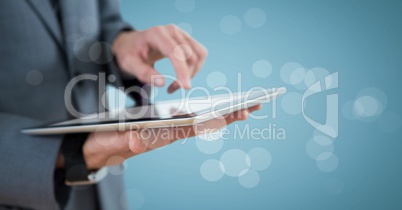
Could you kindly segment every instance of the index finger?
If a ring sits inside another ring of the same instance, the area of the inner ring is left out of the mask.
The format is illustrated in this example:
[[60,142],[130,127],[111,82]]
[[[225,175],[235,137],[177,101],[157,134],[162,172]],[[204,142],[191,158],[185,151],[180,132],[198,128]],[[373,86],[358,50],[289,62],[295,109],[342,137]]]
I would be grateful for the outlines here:
[[189,68],[185,59],[180,59],[185,57],[185,52],[179,44],[173,39],[168,31],[163,27],[157,27],[154,29],[156,32],[150,34],[152,40],[150,44],[156,48],[161,51],[161,53],[165,56],[171,61],[177,75],[177,77],[181,84],[185,89],[189,89],[191,87],[190,80],[190,73]]

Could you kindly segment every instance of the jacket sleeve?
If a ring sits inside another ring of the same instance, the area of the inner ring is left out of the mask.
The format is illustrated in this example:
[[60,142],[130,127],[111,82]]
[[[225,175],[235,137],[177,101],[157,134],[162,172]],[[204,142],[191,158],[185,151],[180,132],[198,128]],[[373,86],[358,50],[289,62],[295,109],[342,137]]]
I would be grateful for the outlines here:
[[35,120],[15,115],[0,112],[0,205],[12,206],[16,205],[32,209],[57,209],[58,207],[55,197],[54,190],[54,177],[55,165],[60,145],[63,137],[61,136],[31,136],[21,133],[20,130],[24,128],[41,125],[41,123]]
[[[120,0],[100,0],[100,7],[101,29],[102,33],[101,36],[104,42],[109,43],[111,47],[118,34],[124,31],[128,31],[135,30],[132,26],[124,21],[121,16],[120,9]],[[118,87],[129,88],[135,86],[145,91],[146,94],[149,95],[151,91],[150,86],[144,84],[131,75],[123,75],[117,64],[115,58],[112,61],[108,63],[108,74],[115,76],[116,80],[113,84]],[[139,91],[134,91],[129,93],[129,96],[133,98],[137,106],[149,104],[148,100],[144,99],[141,95]],[[109,54],[105,57],[114,56],[110,47],[109,50],[104,50]]]
[[123,21],[123,20],[120,13],[120,3],[119,5],[120,0],[100,0],[100,11],[101,32],[103,41],[112,44],[117,35],[122,31],[125,31],[134,30],[132,26],[129,24]]

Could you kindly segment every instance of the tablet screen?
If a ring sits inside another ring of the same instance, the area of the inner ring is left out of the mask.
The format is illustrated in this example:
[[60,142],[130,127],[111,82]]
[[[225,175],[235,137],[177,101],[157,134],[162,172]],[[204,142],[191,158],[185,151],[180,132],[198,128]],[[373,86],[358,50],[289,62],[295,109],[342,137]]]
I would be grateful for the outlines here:
[[63,122],[50,125],[46,127],[84,126],[85,125],[110,124],[128,122],[135,122],[155,120],[162,120],[184,118],[189,118],[232,106],[245,101],[260,98],[263,100],[271,95],[272,92],[275,92],[279,89],[260,89],[257,90],[232,94],[226,94],[209,96],[194,98],[160,102],[146,106],[130,107],[118,110],[89,115],[84,117]]

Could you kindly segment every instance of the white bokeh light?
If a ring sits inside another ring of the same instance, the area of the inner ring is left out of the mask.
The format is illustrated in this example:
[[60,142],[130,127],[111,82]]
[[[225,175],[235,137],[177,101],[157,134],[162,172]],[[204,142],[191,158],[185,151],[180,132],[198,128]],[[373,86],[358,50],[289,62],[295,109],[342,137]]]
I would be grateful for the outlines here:
[[306,73],[304,68],[300,68],[296,69],[291,73],[290,78],[290,83],[294,85],[300,84],[304,79],[305,75],[305,73]]
[[144,194],[140,191],[136,189],[128,189],[123,192],[120,197],[120,201],[123,208],[124,209],[136,210],[141,208],[144,204],[145,202],[145,198]]
[[374,87],[367,87],[358,92],[357,97],[364,96],[364,95],[368,95],[372,96],[380,101],[383,106],[382,108],[385,109],[387,105],[388,101],[388,99],[386,95],[381,89]]
[[381,131],[388,133],[393,133],[399,131],[400,131],[402,124],[401,116],[398,113],[394,112],[385,112],[380,118],[378,121],[378,125]]
[[95,43],[91,45],[88,52],[90,60],[95,63],[100,64],[106,64],[112,61],[114,57],[103,52],[111,52],[112,50],[112,45],[106,42],[95,42]]
[[248,170],[247,170],[242,176],[238,177],[238,182],[239,180],[240,185],[246,188],[252,188],[258,185],[260,181],[260,176],[258,172],[252,169]]
[[302,95],[299,93],[295,92],[291,92],[284,95],[281,100],[281,106],[285,112],[292,115],[296,115],[301,113],[301,105]]
[[362,96],[358,98],[357,98],[355,102],[354,103],[354,107],[353,105],[354,110],[359,117],[371,117],[376,115],[379,111],[381,105],[379,103],[376,98],[375,98],[371,96]]
[[350,120],[355,120],[357,119],[363,122],[372,122],[378,119],[386,108],[388,101],[387,97],[383,91],[377,88],[373,87],[369,87],[362,90],[358,93],[355,100],[346,102],[343,106],[342,110],[344,117]]
[[222,32],[229,35],[233,35],[238,33],[241,30],[242,26],[241,20],[237,17],[232,15],[229,15],[222,18],[219,25]]
[[35,86],[41,84],[43,80],[43,76],[42,72],[41,72],[37,70],[33,70],[29,71],[26,75],[26,80],[30,85],[34,85]]
[[95,138],[96,143],[104,147],[109,147],[116,143],[117,142],[119,138],[119,134],[113,126],[106,125],[106,126],[96,128],[95,132],[93,134]]
[[[209,132],[204,132],[204,133],[197,136],[197,138],[207,141],[216,141],[222,138],[222,131],[220,130],[215,130],[217,131]],[[222,116],[221,119],[224,119]]]
[[207,77],[207,84],[211,89],[218,87],[226,86],[227,82],[227,79],[225,74],[219,71],[215,71],[210,73],[209,74]]
[[255,62],[252,67],[252,71],[255,76],[261,78],[265,78],[271,75],[272,71],[272,67],[271,63],[265,60],[259,60]]
[[175,6],[178,11],[184,13],[188,13],[192,12],[195,9],[196,5],[196,1],[194,0],[176,0],[175,2]]
[[300,64],[295,62],[288,62],[281,67],[280,72],[280,76],[283,82],[284,82],[291,85],[296,85],[302,82],[304,78],[305,71],[304,67]]
[[251,149],[248,153],[248,155],[250,159],[250,168],[258,171],[259,170],[263,170],[267,169],[270,165],[272,161],[272,157],[268,150],[265,150],[267,149],[260,147],[259,147]]
[[339,162],[338,157],[334,154],[330,152],[324,152],[317,156],[316,164],[317,168],[323,172],[331,172],[337,169]]
[[310,157],[315,160],[317,160],[320,154],[327,152],[332,153],[334,150],[333,140],[330,139],[326,136],[322,135],[318,135],[316,136],[315,136],[307,142],[306,147],[306,151],[309,156]]
[[[325,69],[320,67],[315,67],[317,68],[313,68],[307,71],[306,72],[304,80],[306,87],[309,87],[315,83],[319,81],[324,81],[325,77],[329,76],[330,75],[329,71]],[[329,86],[331,85],[331,80],[329,77],[326,81],[326,85]]]
[[200,168],[200,173],[203,178],[208,181],[212,181],[211,182],[220,180],[223,177],[225,169],[224,165],[218,160],[212,159],[210,159],[203,162]]
[[[373,117],[381,115],[384,110],[386,109],[388,102],[388,100],[386,94],[381,90],[377,88],[373,87],[369,87],[359,91],[356,98],[358,99],[366,96],[372,97],[371,98],[371,100],[367,100],[367,97],[364,101],[360,102],[360,106],[361,104],[364,108],[365,104],[371,105],[370,104],[370,103],[373,104],[373,102],[369,102],[375,100],[375,106],[377,106],[377,112],[370,116],[368,116],[369,117]],[[356,113],[358,117],[362,117],[358,114],[360,113]],[[362,118],[367,118],[367,116],[366,117],[362,116],[364,117]],[[370,107],[366,108],[369,109],[370,109]]]
[[89,49],[89,57],[93,62],[97,60],[98,60],[102,53],[102,47],[100,42],[95,42],[94,45],[93,43]]
[[247,26],[251,27],[252,28],[256,28],[260,27],[264,25],[266,21],[266,15],[264,11],[258,8],[252,8],[248,10],[247,10],[244,16],[244,20]]
[[108,81],[111,82],[115,82],[116,81],[116,77],[113,75],[109,75],[108,77]]
[[244,151],[237,149],[232,149],[227,151],[221,156],[220,160],[222,163],[225,169],[225,174],[232,177],[237,177],[241,175],[247,171],[250,167],[250,159],[248,155]]
[[[99,43],[98,42],[98,41],[91,37],[87,36],[83,36],[74,42],[73,47],[73,53],[75,57],[81,61],[86,62],[93,62],[92,58],[90,56],[90,48],[93,46],[98,46],[93,44]],[[95,55],[98,53],[95,53],[97,48],[98,47],[94,47],[92,50],[91,54]]]
[[190,46],[186,44],[184,44],[176,46],[173,52],[175,58],[181,61],[185,61],[189,59],[193,55],[193,51],[191,47]]
[[224,141],[221,139],[211,141],[207,140],[200,139],[196,139],[195,142],[196,146],[200,152],[204,153],[205,154],[214,154],[218,152],[222,149]]

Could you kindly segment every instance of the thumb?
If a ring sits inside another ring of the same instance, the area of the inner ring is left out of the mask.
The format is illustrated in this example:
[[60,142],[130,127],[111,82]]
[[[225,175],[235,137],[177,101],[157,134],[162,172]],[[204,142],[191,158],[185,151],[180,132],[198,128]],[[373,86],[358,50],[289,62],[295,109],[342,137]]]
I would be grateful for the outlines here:
[[[127,131],[125,134],[127,139],[128,139],[129,147],[130,151],[135,154],[139,154],[143,153],[147,150],[147,146],[143,143],[138,132],[136,131]],[[128,138],[127,137],[128,135]]]

